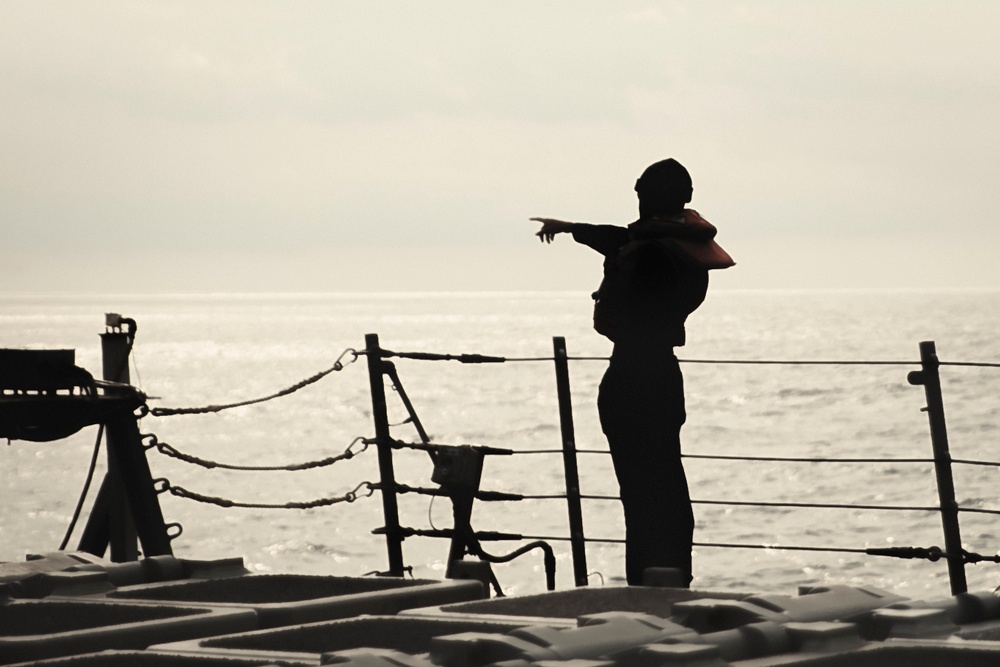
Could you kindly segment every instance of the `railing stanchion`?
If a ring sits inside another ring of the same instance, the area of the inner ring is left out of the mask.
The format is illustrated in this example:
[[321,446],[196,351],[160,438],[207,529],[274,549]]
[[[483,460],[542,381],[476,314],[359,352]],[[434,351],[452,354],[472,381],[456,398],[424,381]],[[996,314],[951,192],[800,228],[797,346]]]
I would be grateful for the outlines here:
[[940,507],[951,590],[953,595],[968,592],[964,565],[964,552],[961,539],[957,505],[955,493],[939,372],[939,364],[934,341],[924,341],[919,344],[922,370],[912,372],[907,376],[910,384],[924,386],[927,405],[924,409],[928,415]]
[[[144,557],[172,555],[170,540],[142,443],[136,416],[129,412],[110,415],[104,421],[107,443],[108,468],[79,543],[78,549],[102,557],[110,546],[110,559],[114,562],[137,561],[140,555],[138,540]],[[135,321],[116,314],[107,314],[106,331],[102,335],[103,379],[130,385],[129,358],[135,333]]]
[[373,412],[373,418],[380,476],[380,486],[385,524],[383,529],[386,537],[389,565],[388,576],[403,577],[402,536],[399,521],[393,465],[390,428],[388,420],[384,381],[385,363],[377,334],[366,334],[365,339]]
[[584,586],[588,585],[585,542],[582,514],[573,418],[569,378],[566,341],[564,337],[553,337],[554,355],[562,441],[562,450],[565,473],[566,495],[569,518],[570,538],[573,559],[575,586]]
[[[119,459],[116,455],[117,449],[131,446],[133,443],[121,441],[121,429],[106,430],[108,462],[108,470],[99,493],[107,493],[109,513],[108,518],[108,541],[111,562],[122,562],[139,560],[136,527],[125,489],[125,481]],[[102,376],[105,380],[130,384],[129,360],[130,348],[128,341],[129,334],[121,330],[109,330],[101,334],[102,350]]]

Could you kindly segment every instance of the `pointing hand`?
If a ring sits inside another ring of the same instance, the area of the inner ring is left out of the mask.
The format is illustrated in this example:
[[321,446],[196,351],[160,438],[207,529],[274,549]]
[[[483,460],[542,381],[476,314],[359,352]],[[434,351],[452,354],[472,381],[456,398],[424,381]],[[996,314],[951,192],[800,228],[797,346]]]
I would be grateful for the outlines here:
[[535,235],[539,237],[542,242],[551,243],[556,234],[570,232],[574,223],[551,218],[537,217],[533,217],[529,220],[542,223],[542,228]]

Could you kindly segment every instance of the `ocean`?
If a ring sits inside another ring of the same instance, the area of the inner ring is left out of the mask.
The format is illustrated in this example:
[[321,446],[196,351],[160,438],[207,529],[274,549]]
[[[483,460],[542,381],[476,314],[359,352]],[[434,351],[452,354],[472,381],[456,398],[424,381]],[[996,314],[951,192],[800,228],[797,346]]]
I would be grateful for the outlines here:
[[[155,407],[193,407],[242,401],[275,393],[329,367],[347,348],[363,349],[365,333],[377,333],[384,348],[400,352],[477,353],[514,358],[552,357],[552,336],[566,336],[570,361],[577,448],[583,494],[614,497],[618,491],[597,417],[596,392],[611,344],[590,329],[591,303],[587,293],[338,294],[0,295],[0,347],[75,348],[78,364],[99,375],[104,312],[117,312],[138,322],[131,377]],[[918,343],[933,339],[942,362],[1000,362],[1000,291],[718,291],[688,320],[688,345],[678,351],[685,377],[688,419],[681,436],[686,455],[908,459],[932,456],[923,390],[906,382],[919,357]],[[747,461],[688,458],[685,463],[696,511],[695,587],[713,590],[794,593],[798,585],[841,583],[872,586],[924,598],[949,593],[944,561],[901,560],[849,552],[723,547],[717,544],[858,549],[893,546],[944,547],[933,470],[929,464],[893,462],[871,464]],[[173,545],[176,556],[203,559],[242,556],[251,571],[359,575],[388,568],[384,540],[370,531],[382,525],[379,496],[308,510],[222,508],[163,493],[160,498],[165,519],[184,525]],[[192,456],[239,465],[287,465],[341,454],[357,436],[374,435],[367,372],[364,358],[289,396],[216,414],[143,418],[140,429]],[[561,447],[553,363],[546,360],[477,365],[396,359],[401,383],[434,443],[491,445],[521,452]],[[0,448],[0,561],[58,549],[77,502],[98,430],[91,427],[60,442],[11,441]],[[334,466],[298,472],[240,472],[196,467],[150,450],[147,456],[154,475],[201,494],[251,503],[281,503],[339,496],[379,476],[372,448]],[[1000,368],[948,366],[941,369],[952,457],[990,462],[999,460]],[[551,538],[568,536],[566,505],[556,498],[511,502],[476,502],[473,527]],[[482,489],[553,496],[565,491],[559,454],[487,456]],[[955,484],[962,509],[999,510],[996,466],[955,464]],[[419,529],[451,527],[449,501],[410,493],[399,497],[401,524]],[[411,537],[403,543],[404,560],[416,577],[442,577],[449,544],[442,539]],[[534,551],[494,569],[507,594],[544,591],[541,553]],[[1000,516],[983,512],[961,513],[964,548],[991,557],[1000,549]],[[615,542],[594,542],[586,548],[591,585],[623,584],[623,547]],[[583,501],[586,536],[614,541],[624,535],[618,502],[597,498]],[[425,452],[396,452],[396,480],[414,487],[432,487],[430,461]],[[1000,584],[1000,565],[983,563],[967,567],[970,590],[991,590]],[[396,393],[387,387],[392,433],[401,440],[417,440]],[[734,360],[900,361],[900,365],[727,364]],[[555,539],[558,589],[574,585],[568,542]],[[105,467],[104,456],[71,545],[75,546]],[[845,509],[723,503],[814,503],[851,505]],[[484,543],[488,551],[503,555],[523,542]]]

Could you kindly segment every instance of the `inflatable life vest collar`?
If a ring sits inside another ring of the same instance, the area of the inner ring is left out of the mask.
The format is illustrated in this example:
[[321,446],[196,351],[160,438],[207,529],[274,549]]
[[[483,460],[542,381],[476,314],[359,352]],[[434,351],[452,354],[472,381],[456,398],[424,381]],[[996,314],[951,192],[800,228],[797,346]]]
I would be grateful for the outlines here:
[[703,270],[722,269],[734,266],[735,262],[729,254],[713,240],[718,230],[693,209],[684,209],[681,213],[671,217],[644,218],[631,223],[628,227],[631,241],[623,247],[618,256],[618,262],[626,262],[636,249],[646,243],[655,243],[689,267]]
[[692,209],[685,209],[676,215],[641,218],[628,225],[629,236],[633,241],[656,240],[663,238],[681,238],[696,241],[706,241],[714,238],[717,233],[717,228]]

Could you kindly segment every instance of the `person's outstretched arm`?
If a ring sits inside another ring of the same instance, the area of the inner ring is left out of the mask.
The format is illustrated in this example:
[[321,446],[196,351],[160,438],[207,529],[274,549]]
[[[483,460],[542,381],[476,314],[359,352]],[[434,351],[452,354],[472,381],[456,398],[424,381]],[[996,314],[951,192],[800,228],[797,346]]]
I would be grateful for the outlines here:
[[622,245],[628,241],[628,232],[626,228],[613,225],[603,225],[565,221],[557,219],[540,217],[534,217],[530,220],[542,223],[542,228],[536,234],[542,242],[551,243],[556,235],[562,233],[572,233],[574,240],[593,249],[606,256],[613,255]]

